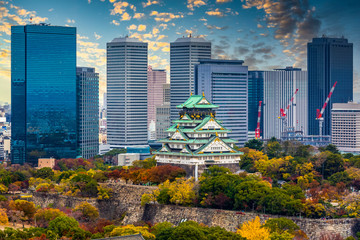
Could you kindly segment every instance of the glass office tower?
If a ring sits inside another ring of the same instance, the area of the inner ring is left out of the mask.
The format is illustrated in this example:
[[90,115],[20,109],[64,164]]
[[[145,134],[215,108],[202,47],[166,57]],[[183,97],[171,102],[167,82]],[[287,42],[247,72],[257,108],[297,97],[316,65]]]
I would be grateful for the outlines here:
[[76,68],[76,28],[70,27],[51,26],[46,24],[36,24],[38,25],[12,26],[11,45],[12,56],[11,63],[12,105],[12,163],[22,164],[24,163],[37,164],[38,158],[52,157],[57,158],[75,158],[78,153],[77,136],[78,138],[77,117]]
[[329,38],[325,36],[321,38],[315,38],[307,45],[308,77],[308,100],[309,106],[308,111],[309,135],[319,135],[319,124],[316,118],[316,109],[321,109],[333,85],[337,81],[336,87],[324,114],[323,135],[330,135],[331,131],[331,109],[333,103],[346,103],[353,100],[353,44],[348,42],[348,40],[344,38]]
[[190,93],[194,93],[194,69],[195,65],[199,63],[199,59],[211,59],[211,42],[207,41],[203,38],[196,38],[189,36],[191,37],[185,37],[179,38],[174,42],[170,43],[170,102],[171,120],[178,119],[178,109],[175,107],[185,102],[189,97]]
[[95,68],[83,67],[77,67],[76,72],[77,81],[78,87],[78,103],[79,125],[79,143],[80,155],[84,158],[88,159],[93,157],[99,153],[99,74],[95,72]]
[[199,59],[199,63],[195,67],[195,94],[200,95],[204,94],[207,99],[214,104],[219,106],[217,113],[217,117],[222,120],[225,127],[232,130],[232,131],[228,133],[229,137],[238,141],[239,146],[243,146],[248,139],[248,67],[242,65],[244,61],[240,60],[227,60],[205,59]]
[[[262,71],[249,71],[248,76],[248,131],[250,131],[254,132],[255,131],[257,127],[257,123],[258,111],[259,101],[264,101],[264,72]],[[261,111],[260,130],[260,135],[262,135],[263,129],[263,111]]]
[[147,59],[148,47],[147,43],[138,40],[133,38],[125,37],[123,38],[116,38],[107,43],[107,140],[111,148],[136,147],[147,146],[148,142],[147,131],[147,86],[147,72],[148,64]]

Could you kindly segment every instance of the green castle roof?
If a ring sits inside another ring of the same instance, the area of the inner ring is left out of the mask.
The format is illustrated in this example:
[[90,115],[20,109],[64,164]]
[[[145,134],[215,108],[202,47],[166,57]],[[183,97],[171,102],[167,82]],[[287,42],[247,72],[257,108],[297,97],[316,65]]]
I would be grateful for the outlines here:
[[[175,106],[177,107],[175,108],[218,108],[219,106],[213,104],[208,101],[204,96],[200,95],[191,95],[183,104]],[[202,102],[200,101],[205,100]]]

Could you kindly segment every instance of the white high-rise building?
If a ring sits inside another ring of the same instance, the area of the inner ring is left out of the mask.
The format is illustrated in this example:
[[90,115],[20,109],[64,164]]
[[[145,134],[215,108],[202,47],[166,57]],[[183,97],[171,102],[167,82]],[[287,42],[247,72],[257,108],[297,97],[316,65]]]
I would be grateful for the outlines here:
[[332,126],[331,128],[332,144],[336,145],[340,151],[348,152],[352,152],[359,153],[360,151],[360,103],[348,102],[350,103],[333,103],[331,111],[331,120]]
[[148,44],[135,39],[126,37],[124,38],[116,38],[107,44],[107,141],[111,148],[134,147],[138,147],[147,145],[147,68],[148,64],[147,57]]
[[264,82],[263,119],[264,124],[263,135],[264,140],[273,137],[280,138],[285,130],[281,119],[279,119],[281,108],[285,110],[294,92],[298,89],[298,91],[287,113],[287,127],[295,127],[294,131],[302,131],[305,136],[308,132],[308,123],[307,119],[308,113],[308,105],[307,101],[308,97],[308,87],[307,72],[297,68],[288,67],[284,69],[276,69],[273,71],[264,71]]
[[179,38],[174,42],[170,43],[170,103],[171,119],[174,120],[178,118],[178,112],[176,106],[181,104],[185,102],[189,97],[191,93],[194,93],[194,66],[199,63],[199,59],[211,59],[211,42],[207,41],[203,38],[195,38],[190,36],[186,37]]

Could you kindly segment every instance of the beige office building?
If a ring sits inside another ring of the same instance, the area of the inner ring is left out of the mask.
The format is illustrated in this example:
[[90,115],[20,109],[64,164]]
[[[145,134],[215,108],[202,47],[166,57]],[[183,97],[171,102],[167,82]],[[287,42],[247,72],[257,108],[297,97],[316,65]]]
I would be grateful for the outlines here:
[[351,152],[360,153],[360,103],[348,102],[350,103],[334,103],[332,108],[331,115],[331,119],[332,124],[331,128],[332,144],[336,145],[340,151],[345,152]]

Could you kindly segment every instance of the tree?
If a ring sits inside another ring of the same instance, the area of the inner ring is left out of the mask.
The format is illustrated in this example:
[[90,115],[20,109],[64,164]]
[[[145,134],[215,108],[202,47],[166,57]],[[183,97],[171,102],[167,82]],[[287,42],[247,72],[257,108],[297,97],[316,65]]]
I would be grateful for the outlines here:
[[79,228],[79,224],[74,218],[65,216],[60,216],[58,217],[57,217],[53,220],[49,222],[49,226],[48,229],[52,231],[58,235],[60,237],[65,236],[75,228]]
[[326,148],[320,147],[319,150],[323,152],[324,151],[328,151],[334,154],[340,154],[340,153],[338,149],[335,145],[331,144],[330,144],[325,147]]
[[264,226],[260,223],[260,219],[258,216],[254,219],[244,223],[237,231],[236,233],[240,234],[240,235],[248,240],[270,240],[270,232],[267,228],[263,227],[261,226]]
[[123,236],[136,234],[141,233],[141,234],[146,240],[150,240],[155,239],[155,235],[151,233],[148,231],[148,227],[143,226],[125,225],[127,226],[118,227],[114,228],[110,234],[110,236]]
[[259,151],[261,151],[263,148],[263,143],[262,141],[255,139],[253,139],[245,143],[244,147],[249,147],[247,148],[253,149]]
[[145,160],[137,160],[133,162],[132,163],[133,166],[141,168],[149,169],[156,166],[155,154],[153,157],[144,159]]
[[282,217],[280,218],[274,218],[267,220],[263,227],[265,227],[269,229],[271,233],[276,232],[280,234],[281,234],[287,231],[288,232],[291,234],[295,234],[296,231],[300,229],[301,228],[290,219]]
[[156,235],[165,230],[165,229],[169,229],[174,227],[174,225],[172,223],[168,222],[165,221],[165,222],[158,223],[156,224],[152,227],[151,232],[155,235]]
[[62,216],[66,216],[66,214],[58,209],[46,208],[44,209],[38,209],[34,217],[37,226],[44,227],[44,228],[48,227],[49,222],[53,220],[57,217]]
[[325,161],[323,167],[324,168],[319,171],[322,171],[324,178],[328,178],[330,176],[335,173],[344,171],[344,161],[341,156],[340,154],[330,154]]
[[80,215],[80,219],[83,221],[87,221],[87,222],[96,220],[99,216],[99,212],[97,208],[91,205],[90,203],[86,202],[82,202],[74,208],[74,212],[78,212],[82,215]]
[[339,172],[335,173],[328,178],[329,182],[333,185],[337,185],[335,184],[342,182],[347,185],[352,181],[352,179],[346,171],[342,171],[344,172]]
[[255,163],[257,161],[262,159],[267,161],[268,159],[267,155],[260,151],[251,150],[247,153],[245,153],[241,159],[240,164],[240,168],[246,170],[246,171],[251,173],[256,172]]
[[112,196],[113,190],[110,188],[99,186],[97,188],[98,192],[98,196],[97,199],[102,200],[106,200],[111,198]]
[[281,157],[281,146],[279,142],[275,139],[270,139],[270,141],[266,144],[265,149],[266,154],[267,154],[270,159],[276,157]]
[[48,179],[53,180],[54,174],[53,170],[52,169],[48,167],[43,167],[45,168],[42,168],[36,171],[35,176],[35,177],[44,179]]
[[8,225],[8,217],[6,213],[6,209],[0,208],[0,225]]
[[4,184],[0,184],[0,193],[5,193],[9,190],[8,189]]
[[18,199],[19,200],[11,201],[10,200],[9,207],[9,208],[13,210],[17,210],[23,212],[26,219],[27,220],[32,219],[36,211],[35,204],[32,202],[27,201]]

